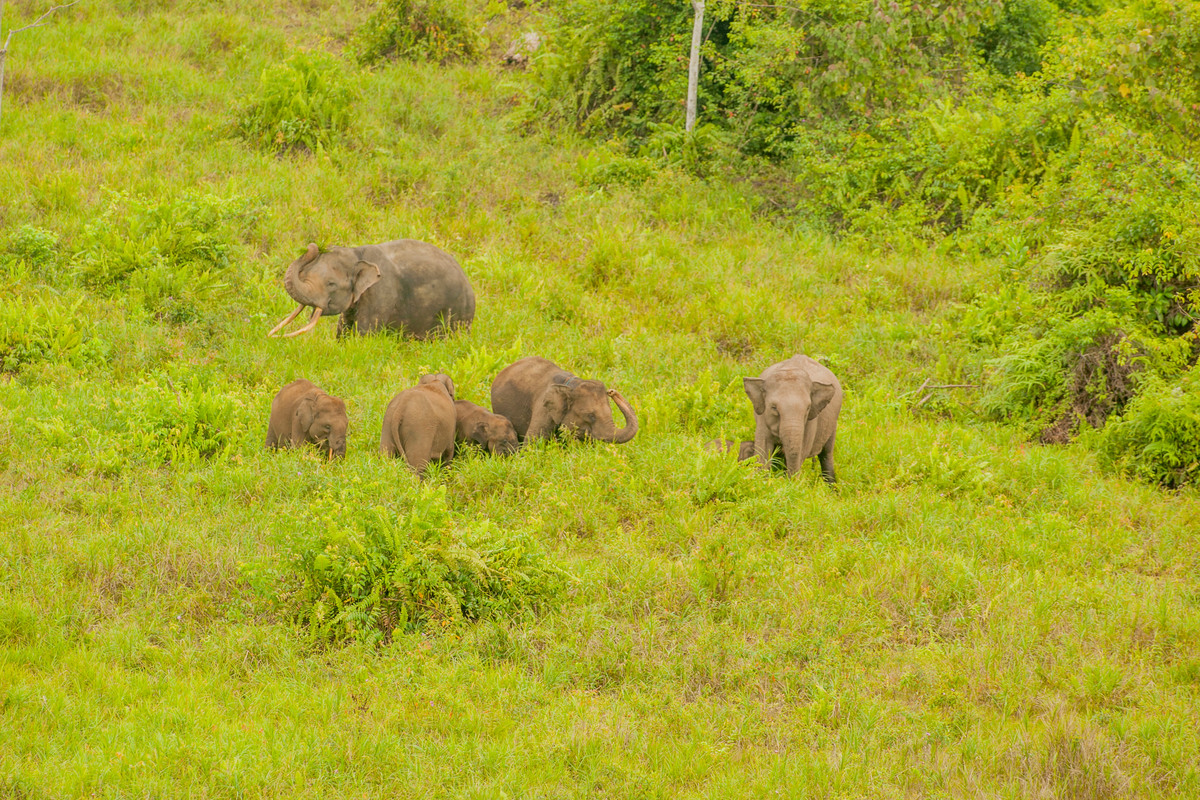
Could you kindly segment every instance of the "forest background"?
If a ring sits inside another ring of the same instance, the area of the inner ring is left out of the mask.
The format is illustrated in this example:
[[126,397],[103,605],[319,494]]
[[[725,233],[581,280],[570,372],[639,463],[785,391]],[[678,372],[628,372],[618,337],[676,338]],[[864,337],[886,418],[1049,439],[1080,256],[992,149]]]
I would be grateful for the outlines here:
[[[668,1],[218,3],[113,0],[77,3],[8,38],[0,135],[0,372],[0,796],[499,796],[1192,797],[1200,790],[1200,592],[1195,479],[1200,473],[1200,182],[1200,4],[1193,2],[709,2],[705,10],[697,128],[682,126],[693,8]],[[482,403],[498,369],[524,355],[541,355],[623,391],[643,429],[630,445],[547,443],[500,461],[469,452],[424,482],[375,453],[382,406],[425,371],[448,371],[463,398]],[[402,237],[427,239],[458,255],[477,287],[480,314],[470,333],[428,343],[381,336],[334,340],[331,324],[295,341],[264,337],[290,306],[279,276],[307,244],[360,244]],[[703,447],[711,437],[750,438],[753,420],[740,380],[797,351],[822,359],[848,388],[838,438],[839,486],[763,473]],[[345,462],[261,449],[271,395],[301,376],[346,399],[353,426]],[[25,0],[3,4],[0,41],[51,7]],[[541,46],[504,61],[512,42],[532,30]]]

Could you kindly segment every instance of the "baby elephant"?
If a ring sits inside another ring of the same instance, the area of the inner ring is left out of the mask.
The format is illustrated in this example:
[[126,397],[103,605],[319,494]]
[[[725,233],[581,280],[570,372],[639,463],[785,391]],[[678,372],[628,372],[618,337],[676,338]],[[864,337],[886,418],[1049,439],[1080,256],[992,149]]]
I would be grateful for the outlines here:
[[456,400],[454,404],[456,415],[456,443],[468,441],[477,443],[488,450],[493,455],[509,455],[516,452],[519,446],[516,431],[508,418],[498,414],[494,414],[475,404],[464,400]]
[[454,387],[450,376],[440,373],[421,376],[417,386],[401,391],[392,398],[385,412],[380,447],[381,454],[388,457],[402,456],[414,472],[422,475],[430,461],[448,462],[453,458],[454,452],[456,418],[454,402]]
[[753,405],[756,424],[754,448],[761,467],[769,468],[771,456],[777,446],[783,452],[788,474],[793,476],[808,458],[817,456],[825,480],[830,483],[836,482],[833,453],[838,415],[842,404],[843,394],[839,381],[828,369],[809,357],[796,355],[791,358],[768,367],[760,376],[744,378],[744,388]]
[[272,401],[266,443],[267,448],[296,447],[304,443],[319,444],[329,458],[345,456],[348,421],[346,409],[342,400],[327,394],[310,381],[302,379],[292,382],[281,389]]
[[745,441],[739,442],[735,440],[717,438],[709,441],[704,447],[715,452],[723,454],[732,452],[736,449],[738,455],[737,457],[739,462],[754,458],[755,454],[754,441]]

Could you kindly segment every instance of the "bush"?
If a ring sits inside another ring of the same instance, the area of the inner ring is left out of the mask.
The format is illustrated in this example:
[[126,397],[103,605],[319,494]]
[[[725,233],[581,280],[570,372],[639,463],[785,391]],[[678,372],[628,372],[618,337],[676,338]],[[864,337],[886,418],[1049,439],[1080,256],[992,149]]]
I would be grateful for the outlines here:
[[417,488],[407,509],[374,504],[384,487],[345,488],[321,498],[311,506],[311,524],[321,531],[316,540],[296,544],[291,566],[302,585],[287,597],[286,603],[318,639],[388,642],[394,631],[406,632],[448,630],[465,622],[490,618],[510,618],[557,606],[563,594],[565,573],[550,564],[531,536],[523,532],[503,532],[488,520],[469,520],[450,514],[443,487],[423,484]]
[[349,126],[351,108],[356,95],[341,63],[332,56],[324,53],[302,53],[294,55],[285,62],[265,69],[261,75],[258,96],[250,106],[243,110],[237,123],[237,131],[246,141],[267,150],[279,152],[292,151],[315,152],[332,146]]
[[477,32],[482,22],[460,3],[452,0],[385,0],[360,30],[354,48],[359,62],[369,64],[388,58],[444,63],[473,58],[483,47]]
[[54,295],[35,298],[11,296],[0,306],[0,372],[17,373],[25,366],[40,363],[67,363],[77,369],[108,362],[112,348],[108,342],[92,333],[80,310],[85,300],[82,296],[73,302]]
[[1200,371],[1194,368],[1174,382],[1155,380],[1132,402],[1121,417],[1110,420],[1099,437],[1098,449],[1102,465],[1117,471],[1172,488],[1195,482],[1200,478]]
[[130,458],[157,463],[191,463],[227,455],[234,443],[234,432],[239,429],[236,418],[237,405],[229,392],[221,388],[206,386],[195,376],[178,386],[165,376],[159,381],[142,383],[130,397],[113,399],[105,416],[109,434],[121,443],[121,448]]
[[58,266],[58,237],[55,233],[26,224],[21,226],[10,232],[3,248],[0,252],[0,270],[10,275],[17,277],[32,273],[42,280],[53,279]]
[[182,322],[198,319],[202,307],[219,297],[236,279],[231,260],[234,238],[244,234],[255,218],[249,203],[239,198],[222,199],[209,195],[186,197],[177,201],[147,202],[115,194],[106,210],[83,230],[81,248],[72,258],[73,268],[85,286],[108,296],[126,296],[133,307],[146,309],[169,321]]

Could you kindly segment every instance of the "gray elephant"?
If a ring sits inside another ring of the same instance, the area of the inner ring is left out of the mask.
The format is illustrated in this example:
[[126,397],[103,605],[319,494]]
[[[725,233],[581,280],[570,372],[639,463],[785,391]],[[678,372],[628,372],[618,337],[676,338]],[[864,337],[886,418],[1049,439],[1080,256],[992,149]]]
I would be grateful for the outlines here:
[[454,404],[454,386],[450,376],[441,373],[421,376],[417,386],[401,391],[393,397],[385,411],[381,437],[380,452],[387,457],[403,457],[414,472],[422,475],[430,461],[449,462],[454,456],[456,418]]
[[[607,389],[601,381],[580,379],[544,358],[528,356],[503,369],[492,384],[491,397],[493,410],[509,419],[522,440],[550,438],[560,429],[576,439],[590,438],[606,442],[625,443],[633,439],[639,429],[635,412],[619,392]],[[609,404],[610,397],[624,416],[626,426],[617,430]]]
[[346,409],[343,401],[326,393],[310,381],[301,379],[288,384],[277,393],[272,402],[265,445],[269,448],[297,447],[305,443],[317,444],[325,451],[328,458],[345,457],[348,420]]
[[322,254],[316,244],[309,244],[307,252],[289,266],[284,278],[285,289],[300,305],[268,333],[272,337],[295,319],[306,306],[315,309],[307,325],[284,336],[297,336],[313,329],[322,315],[340,314],[338,336],[348,332],[369,333],[388,328],[419,339],[442,334],[448,329],[469,328],[475,313],[475,295],[466,274],[453,256],[429,243],[407,239],[353,248],[333,247]]
[[519,447],[519,442],[515,429],[510,420],[500,414],[494,414],[475,404],[464,400],[455,400],[456,422],[456,445],[465,442],[477,443],[493,455],[509,455],[516,452]]
[[754,448],[760,465],[769,469],[771,456],[777,447],[783,452],[788,475],[794,475],[805,460],[814,456],[818,458],[824,479],[830,483],[835,483],[834,449],[837,421],[843,399],[843,393],[840,383],[830,370],[808,356],[797,355],[769,367],[758,377],[743,378],[744,388],[753,405],[756,424]]

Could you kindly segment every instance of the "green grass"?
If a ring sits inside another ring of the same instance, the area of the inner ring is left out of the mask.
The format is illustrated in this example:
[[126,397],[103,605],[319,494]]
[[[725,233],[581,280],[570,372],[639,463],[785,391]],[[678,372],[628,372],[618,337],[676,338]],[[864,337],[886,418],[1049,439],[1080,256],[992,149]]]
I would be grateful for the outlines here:
[[[0,239],[28,224],[60,236],[55,259],[8,273],[0,342],[23,325],[44,344],[0,381],[0,797],[723,797],[727,796],[1167,798],[1200,795],[1200,549],[1196,492],[1169,493],[1102,474],[1085,448],[1033,446],[949,396],[914,414],[917,387],[976,374],[951,307],[1000,284],[994,264],[849,251],[768,214],[739,188],[662,172],[638,188],[593,189],[577,180],[593,145],[533,128],[520,112],[524,76],[481,66],[384,65],[355,77],[360,92],[343,142],[314,156],[261,153],[237,138],[236,123],[264,68],[303,48],[340,49],[371,9],[344,2],[322,11],[307,5],[96,3],[61,12],[52,25],[13,38],[0,137]],[[462,459],[438,475],[455,514],[530,533],[571,580],[561,608],[543,615],[398,637],[380,649],[319,644],[280,611],[264,573],[284,570],[316,495],[354,485],[366,501],[407,507],[419,488],[405,467],[377,457],[378,428],[386,401],[425,371],[449,371],[462,398],[487,403],[490,380],[506,362],[536,353],[621,390],[639,412],[643,430],[630,445],[543,445],[506,460]],[[331,322],[299,340],[266,339],[265,332],[292,307],[279,278],[308,241],[355,245],[401,237],[425,238],[457,254],[475,283],[480,309],[470,334],[430,343],[384,336],[335,341]],[[72,261],[116,190],[147,203],[177,203],[200,193],[242,202],[256,211],[230,238],[230,287],[210,295],[189,322],[82,287]],[[793,480],[760,474],[702,449],[710,437],[749,437],[753,420],[739,380],[796,351],[825,357],[848,390],[838,437],[839,486],[824,486],[814,466]],[[346,400],[352,424],[346,461],[261,449],[271,397],[281,385],[304,376]],[[181,409],[215,403],[227,437],[214,457],[164,457],[163,418],[173,396]],[[30,320],[70,320],[83,339],[58,338]]]

